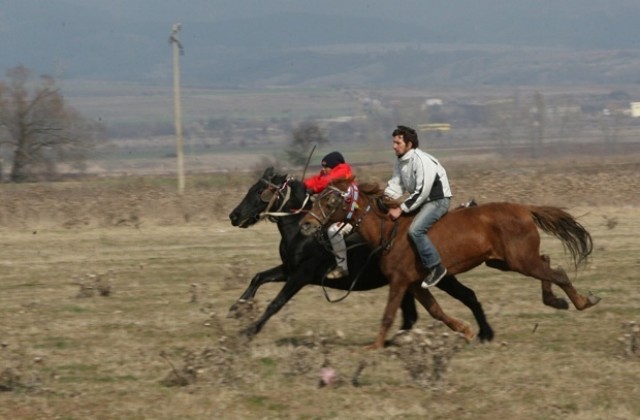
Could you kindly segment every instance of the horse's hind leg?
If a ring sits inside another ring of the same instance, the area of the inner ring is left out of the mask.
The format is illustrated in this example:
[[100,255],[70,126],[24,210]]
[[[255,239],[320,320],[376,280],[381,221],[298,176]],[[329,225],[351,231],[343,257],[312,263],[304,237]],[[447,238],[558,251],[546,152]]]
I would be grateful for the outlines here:
[[411,291],[416,298],[429,313],[433,318],[442,322],[454,331],[459,332],[464,336],[467,341],[471,341],[475,336],[470,327],[463,322],[451,317],[444,312],[439,304],[429,291],[420,287],[420,283],[416,282],[411,285]]
[[[541,280],[542,298],[543,304],[554,308],[559,309],[565,310],[569,308],[568,302],[563,298],[557,296],[553,293],[552,288],[552,283],[547,280]],[[548,255],[541,255],[540,257],[544,262],[548,266],[550,266],[550,259]]]
[[481,304],[477,299],[475,292],[470,288],[461,283],[454,275],[448,275],[443,279],[436,286],[454,298],[458,300],[471,310],[479,327],[478,338],[482,341],[492,341],[494,337],[494,332],[487,320]]
[[568,302],[563,298],[555,295],[552,290],[552,282],[545,280],[541,280],[542,298],[543,304],[558,309],[565,310],[569,308]]
[[415,300],[412,294],[407,292],[404,295],[401,305],[402,316],[403,314],[401,330],[411,330],[413,326],[417,321],[418,317]]
[[562,299],[554,296],[551,290],[551,282],[560,287],[566,294],[576,309],[583,310],[595,305],[600,301],[600,298],[594,295],[583,295],[577,291],[569,279],[565,271],[560,267],[552,269],[550,265],[550,261],[549,257],[545,255],[541,255],[535,263],[524,269],[518,269],[514,268],[514,270],[526,275],[536,278],[542,281],[543,302],[546,304],[553,303],[549,306],[557,307],[561,306]]

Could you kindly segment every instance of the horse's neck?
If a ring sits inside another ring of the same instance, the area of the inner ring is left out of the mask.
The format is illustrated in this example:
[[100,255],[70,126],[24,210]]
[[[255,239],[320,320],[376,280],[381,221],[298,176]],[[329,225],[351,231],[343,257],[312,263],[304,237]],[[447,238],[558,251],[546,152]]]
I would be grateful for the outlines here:
[[[300,209],[304,204],[307,208],[311,201],[305,201],[306,195],[306,191],[302,182],[294,180],[290,182],[289,186],[291,187],[291,195],[287,203],[283,206],[282,211],[292,213]],[[300,229],[299,222],[305,214],[301,212],[299,213],[288,216],[278,217],[277,225],[282,237],[286,241],[290,241],[296,236]]]
[[366,242],[373,247],[380,245],[381,243],[392,239],[393,236],[398,234],[393,232],[395,224],[401,221],[394,222],[385,214],[380,214],[372,197],[363,197],[358,200],[359,211],[354,215],[355,221],[358,227],[357,230]]
[[288,242],[292,240],[296,237],[300,230],[300,221],[305,214],[302,213],[293,215],[281,217],[278,218],[277,223],[278,229],[283,239]]
[[289,201],[286,206],[288,209],[287,211],[297,210],[304,206],[309,207],[311,203],[309,200],[305,200],[306,198],[306,189],[301,181],[293,180],[289,183],[291,190],[291,197]]

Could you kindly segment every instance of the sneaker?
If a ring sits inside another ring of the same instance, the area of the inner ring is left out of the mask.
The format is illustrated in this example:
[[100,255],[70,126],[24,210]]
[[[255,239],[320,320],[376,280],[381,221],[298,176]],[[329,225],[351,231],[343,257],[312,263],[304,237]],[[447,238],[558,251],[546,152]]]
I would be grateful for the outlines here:
[[349,272],[345,269],[339,266],[329,272],[326,276],[327,279],[333,280],[348,276]]
[[447,270],[441,265],[443,264],[438,264],[437,266],[431,269],[429,274],[426,276],[421,285],[422,288],[426,289],[434,286],[447,274]]

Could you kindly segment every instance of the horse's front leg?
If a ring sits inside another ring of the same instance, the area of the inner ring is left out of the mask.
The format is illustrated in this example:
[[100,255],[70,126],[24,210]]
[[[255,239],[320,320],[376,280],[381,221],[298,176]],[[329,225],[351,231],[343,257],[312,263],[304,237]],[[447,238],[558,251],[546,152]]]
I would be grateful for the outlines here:
[[296,294],[300,291],[302,287],[309,283],[305,280],[308,276],[299,273],[298,275],[293,275],[288,277],[286,282],[278,294],[269,304],[260,318],[241,331],[241,334],[250,338],[257,334],[263,327],[266,322],[276,313]]
[[429,290],[420,288],[420,282],[414,282],[409,288],[416,298],[429,313],[433,318],[442,322],[454,331],[462,333],[467,341],[472,341],[475,335],[471,328],[463,322],[456,319],[446,314]]
[[227,317],[230,318],[238,318],[240,313],[239,302],[243,302],[254,298],[257,291],[261,286],[267,283],[281,281],[285,281],[284,267],[282,264],[277,266],[255,274],[247,288],[238,299],[230,308]]
[[478,300],[474,291],[470,288],[464,285],[453,275],[447,275],[444,279],[437,284],[438,288],[444,291],[454,298],[458,300],[471,310],[479,327],[478,338],[483,342],[488,341],[492,341],[494,337],[494,332],[491,326],[488,322],[481,304]]
[[383,316],[380,329],[377,337],[374,343],[368,346],[367,349],[379,349],[384,346],[386,337],[390,328],[394,322],[395,316],[405,294],[407,287],[403,284],[398,284],[399,282],[390,279],[389,292],[387,304]]

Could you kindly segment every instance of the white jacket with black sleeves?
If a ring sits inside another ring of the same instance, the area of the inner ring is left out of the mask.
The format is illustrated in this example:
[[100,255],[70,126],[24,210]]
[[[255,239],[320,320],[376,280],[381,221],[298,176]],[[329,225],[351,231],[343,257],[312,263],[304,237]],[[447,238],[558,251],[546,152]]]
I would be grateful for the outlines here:
[[396,160],[393,175],[384,191],[385,195],[393,199],[399,199],[404,193],[409,193],[408,197],[400,206],[403,212],[407,213],[418,209],[426,202],[453,196],[452,195],[445,169],[435,157],[419,149],[411,149]]

